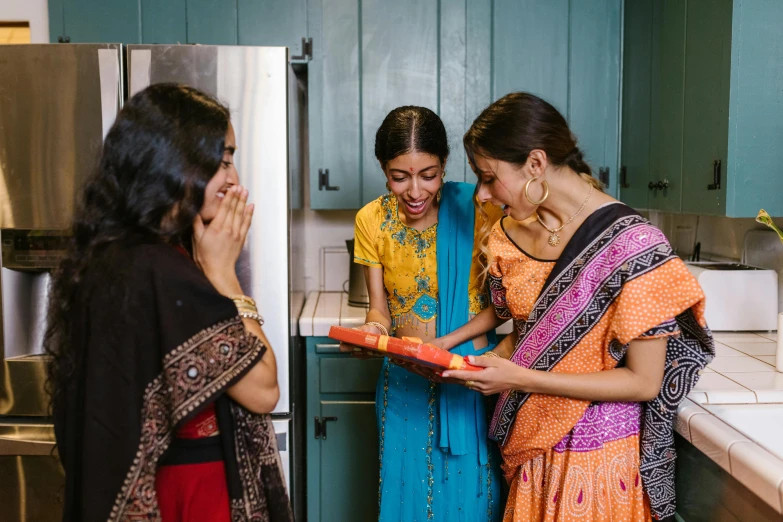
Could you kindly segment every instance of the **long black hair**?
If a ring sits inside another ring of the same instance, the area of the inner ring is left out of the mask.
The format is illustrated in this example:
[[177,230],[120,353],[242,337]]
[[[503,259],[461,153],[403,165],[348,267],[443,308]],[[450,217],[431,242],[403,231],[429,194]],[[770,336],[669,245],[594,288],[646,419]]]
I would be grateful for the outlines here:
[[449,154],[449,146],[445,127],[438,115],[428,108],[417,106],[401,106],[390,111],[376,132],[375,145],[375,155],[384,171],[388,162],[401,155],[413,152],[419,152],[433,155],[439,158],[442,167],[445,163]]
[[48,369],[48,388],[54,412],[60,408],[78,360],[80,347],[74,344],[74,315],[87,298],[84,291],[85,275],[100,264],[100,257],[110,245],[131,245],[146,242],[189,243],[193,222],[203,204],[205,187],[219,169],[223,156],[230,117],[228,109],[210,96],[190,87],[174,84],[155,84],[133,96],[119,113],[104,142],[96,172],[85,186],[72,223],[72,235],[66,256],[52,275],[47,329],[44,341],[45,351],[53,357]]

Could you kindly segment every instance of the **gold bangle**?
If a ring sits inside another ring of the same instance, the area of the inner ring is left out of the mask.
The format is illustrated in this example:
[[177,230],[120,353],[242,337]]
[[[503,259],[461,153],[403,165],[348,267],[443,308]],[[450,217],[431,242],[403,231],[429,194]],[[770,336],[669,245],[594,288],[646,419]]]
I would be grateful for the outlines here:
[[264,320],[262,316],[256,312],[240,312],[239,315],[243,318],[254,320],[259,323],[260,326],[263,326],[264,322]]
[[241,302],[246,303],[251,306],[255,308],[257,306],[255,301],[251,297],[243,295],[233,295],[235,296],[230,296],[230,300],[231,298],[237,305]]
[[258,313],[258,309],[254,306],[251,306],[245,303],[235,303],[235,305],[238,311],[243,312],[247,312]]
[[488,357],[503,358],[495,352],[490,350],[481,355],[483,356]]
[[378,322],[373,321],[365,322],[365,326],[373,326],[377,328],[381,331],[383,335],[388,336],[389,336],[389,334],[387,328],[382,324]]

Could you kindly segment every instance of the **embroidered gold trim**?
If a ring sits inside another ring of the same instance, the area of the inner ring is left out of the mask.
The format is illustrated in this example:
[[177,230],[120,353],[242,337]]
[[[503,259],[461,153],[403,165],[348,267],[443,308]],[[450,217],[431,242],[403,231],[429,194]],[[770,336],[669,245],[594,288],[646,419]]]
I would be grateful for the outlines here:
[[109,522],[143,519],[159,520],[160,516],[155,489],[155,479],[158,460],[172,442],[174,426],[225,387],[237,376],[255,362],[264,345],[258,338],[246,332],[239,316],[202,330],[163,358],[163,371],[146,387],[143,399],[141,434],[138,450],[108,518]]

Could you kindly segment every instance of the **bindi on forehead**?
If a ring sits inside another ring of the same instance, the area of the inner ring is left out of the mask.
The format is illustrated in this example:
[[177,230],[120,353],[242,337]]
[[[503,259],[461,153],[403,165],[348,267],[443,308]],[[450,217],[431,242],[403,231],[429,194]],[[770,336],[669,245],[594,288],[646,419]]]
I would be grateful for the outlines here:
[[413,173],[414,170],[413,167],[409,167],[410,172]]

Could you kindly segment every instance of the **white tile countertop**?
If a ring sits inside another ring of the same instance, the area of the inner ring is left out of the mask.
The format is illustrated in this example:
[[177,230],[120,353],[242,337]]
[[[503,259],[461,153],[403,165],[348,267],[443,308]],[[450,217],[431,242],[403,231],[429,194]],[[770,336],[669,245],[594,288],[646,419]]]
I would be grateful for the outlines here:
[[[775,371],[777,333],[715,333],[716,357],[703,373],[696,387],[680,407],[675,428],[680,434],[778,512],[783,514],[783,374]],[[346,292],[310,292],[299,320],[300,335],[305,336],[326,336],[331,325],[355,327],[364,323],[366,309],[348,306]],[[507,333],[512,330],[507,322],[499,331]]]
[[[330,326],[336,325],[348,327],[357,327],[364,324],[367,309],[348,305],[348,294],[343,292],[324,292],[312,291],[308,296],[299,321],[300,336],[327,336]],[[512,326],[510,321],[497,329],[498,333],[507,334],[511,332]]]

